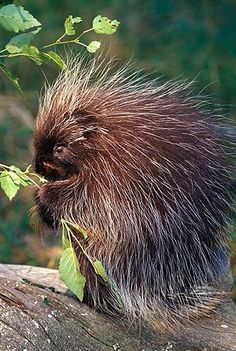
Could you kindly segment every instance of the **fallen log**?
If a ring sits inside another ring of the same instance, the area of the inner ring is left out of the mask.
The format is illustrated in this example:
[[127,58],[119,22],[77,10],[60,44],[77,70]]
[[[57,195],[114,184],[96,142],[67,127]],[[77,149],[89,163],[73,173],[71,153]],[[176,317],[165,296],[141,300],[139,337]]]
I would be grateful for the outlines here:
[[236,307],[229,296],[225,296],[225,301],[217,312],[209,318],[201,321],[195,326],[183,328],[183,332],[175,336],[160,335],[146,328],[131,325],[123,318],[113,318],[98,313],[69,296],[66,288],[59,278],[58,271],[50,269],[35,267],[12,265],[0,265],[0,351],[95,351],[110,351],[114,350],[121,351],[236,351]]

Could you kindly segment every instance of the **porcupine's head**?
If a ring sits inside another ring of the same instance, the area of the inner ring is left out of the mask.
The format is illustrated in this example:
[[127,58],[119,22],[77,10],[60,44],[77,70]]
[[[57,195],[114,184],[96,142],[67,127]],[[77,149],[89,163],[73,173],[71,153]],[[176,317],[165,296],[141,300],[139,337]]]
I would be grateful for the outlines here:
[[199,298],[197,293],[199,286],[213,282],[227,267],[227,257],[224,242],[224,226],[227,218],[228,204],[227,189],[229,182],[225,159],[220,142],[208,122],[209,113],[202,105],[202,101],[190,97],[187,83],[174,83],[158,84],[154,81],[140,81],[139,73],[127,74],[126,67],[110,75],[109,67],[102,68],[98,61],[93,60],[88,64],[81,61],[69,67],[46,92],[39,111],[35,133],[35,169],[50,181],[41,188],[36,197],[36,202],[44,220],[50,224],[51,213],[77,223],[91,232],[89,247],[93,256],[102,260],[112,280],[118,287],[123,300],[130,314],[157,319],[154,310],[158,311],[161,306],[178,306],[182,304],[191,304],[193,291],[195,301]]
[[[71,187],[74,187],[74,194],[68,200],[68,194],[65,194],[65,198],[60,198],[60,204],[62,208],[64,202],[70,203],[71,207],[76,207],[72,200],[78,200],[76,181],[79,176],[87,181],[85,173],[94,170],[93,165],[104,156],[106,149],[107,137],[114,128],[108,120],[107,116],[111,107],[111,102],[115,97],[111,91],[103,90],[103,81],[100,76],[101,82],[95,81],[95,77],[100,68],[100,64],[94,61],[89,63],[84,60],[79,60],[75,62],[68,62],[68,68],[61,74],[53,85],[46,89],[40,105],[36,126],[34,143],[35,145],[35,157],[34,162],[36,172],[42,175],[52,184],[61,180],[61,186],[65,191],[70,181]],[[42,189],[39,197],[39,191],[36,196],[36,203],[42,217],[49,225],[52,224],[48,215],[47,202],[51,201],[45,196]],[[54,208],[56,215],[59,210],[57,204]],[[72,212],[70,207],[65,215],[68,219],[68,212]],[[99,170],[95,169],[95,178]],[[105,178],[107,175],[100,175]],[[64,205],[64,209],[69,207]],[[110,84],[112,87],[112,78]],[[84,178],[80,175],[84,174]]]
[[61,75],[54,85],[47,90],[40,109],[35,132],[35,168],[37,172],[44,175],[46,179],[53,181],[60,180],[64,180],[74,175],[78,175],[82,168],[89,167],[89,161],[94,158],[101,148],[102,140],[103,135],[108,132],[106,124],[104,120],[101,116],[107,107],[101,104],[101,96],[96,96],[96,89],[89,88],[89,73],[79,69],[79,65],[72,70],[69,70]]

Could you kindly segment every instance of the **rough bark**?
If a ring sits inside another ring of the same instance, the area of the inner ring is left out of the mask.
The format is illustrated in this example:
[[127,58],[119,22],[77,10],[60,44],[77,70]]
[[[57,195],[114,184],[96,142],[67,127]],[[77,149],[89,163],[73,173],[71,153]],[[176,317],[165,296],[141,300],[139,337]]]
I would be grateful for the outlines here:
[[[126,351],[229,351],[236,351],[236,307],[228,296],[218,311],[209,318],[203,321],[199,321],[198,325],[184,329],[182,333],[175,336],[159,335],[149,329],[142,327],[137,328],[123,319],[116,319],[97,313],[67,294],[65,286],[60,282],[57,271],[43,268],[9,265],[0,265],[0,351],[68,351],[72,350],[79,351],[109,351],[113,350]],[[22,282],[22,278],[28,279]]]

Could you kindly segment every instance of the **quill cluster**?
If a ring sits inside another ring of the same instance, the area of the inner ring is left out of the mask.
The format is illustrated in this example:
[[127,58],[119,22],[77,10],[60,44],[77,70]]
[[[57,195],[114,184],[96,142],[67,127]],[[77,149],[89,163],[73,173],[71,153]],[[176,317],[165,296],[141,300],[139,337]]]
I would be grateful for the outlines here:
[[225,244],[225,228],[229,206],[228,190],[230,181],[224,152],[220,141],[210,123],[210,113],[204,106],[203,100],[191,97],[189,83],[170,82],[162,84],[157,80],[149,80],[136,71],[132,71],[126,66],[115,71],[113,62],[106,64],[96,59],[89,61],[82,59],[72,63],[47,90],[41,102],[35,132],[35,167],[49,182],[41,187],[36,196],[37,208],[44,222],[56,229],[59,219],[63,218],[84,228],[89,234],[84,245],[89,255],[102,261],[109,277],[109,283],[105,283],[94,271],[79,247],[74,244],[83,274],[86,278],[85,301],[98,310],[108,313],[123,313],[133,320],[142,321],[161,331],[176,329],[184,322],[196,319],[203,315],[208,315],[213,306],[219,302],[221,297],[215,286],[228,267],[227,251]]

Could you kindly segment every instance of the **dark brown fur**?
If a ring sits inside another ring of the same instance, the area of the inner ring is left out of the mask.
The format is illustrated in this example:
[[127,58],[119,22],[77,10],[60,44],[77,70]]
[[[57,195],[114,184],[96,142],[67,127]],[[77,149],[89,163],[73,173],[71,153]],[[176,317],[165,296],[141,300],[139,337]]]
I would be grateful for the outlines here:
[[40,109],[35,132],[35,166],[37,171],[49,180],[36,194],[36,203],[43,220],[49,225],[57,228],[61,217],[76,223],[90,232],[86,242],[78,235],[84,247],[93,258],[102,260],[110,278],[110,284],[105,284],[94,272],[89,262],[75,245],[82,271],[86,278],[86,301],[97,309],[107,312],[123,312],[135,319],[144,320],[158,330],[170,329],[186,320],[207,313],[220,298],[213,285],[226,270],[228,263],[224,229],[229,208],[228,201],[229,179],[224,152],[218,138],[209,123],[209,112],[202,107],[202,102],[190,97],[184,84],[168,84],[160,86],[154,82],[141,83],[133,76],[125,77],[122,71],[111,78],[106,75],[98,79],[94,62],[87,66],[82,63],[80,69],[73,67],[62,75],[48,91]]

